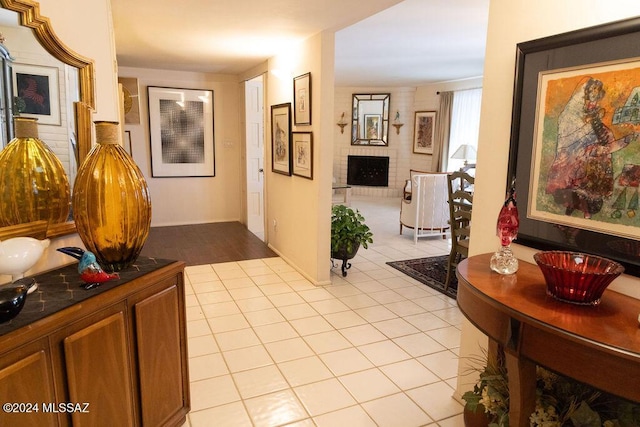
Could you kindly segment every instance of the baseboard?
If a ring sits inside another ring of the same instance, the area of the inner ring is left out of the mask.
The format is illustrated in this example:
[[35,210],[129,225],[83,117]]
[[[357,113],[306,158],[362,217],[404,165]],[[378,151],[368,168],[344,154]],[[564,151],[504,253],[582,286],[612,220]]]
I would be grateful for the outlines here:
[[267,246],[292,267],[299,273],[307,280],[315,286],[321,287],[331,285],[331,281],[317,281],[309,276],[294,262],[284,255],[277,249],[270,244],[267,244]]

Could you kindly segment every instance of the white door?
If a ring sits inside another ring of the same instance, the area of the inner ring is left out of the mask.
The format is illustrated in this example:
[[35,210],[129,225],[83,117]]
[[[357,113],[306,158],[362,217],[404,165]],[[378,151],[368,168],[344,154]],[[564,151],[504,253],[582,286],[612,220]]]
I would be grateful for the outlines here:
[[246,127],[246,153],[247,199],[246,203],[247,209],[247,229],[264,241],[264,122],[263,99],[263,77],[258,77],[245,83]]

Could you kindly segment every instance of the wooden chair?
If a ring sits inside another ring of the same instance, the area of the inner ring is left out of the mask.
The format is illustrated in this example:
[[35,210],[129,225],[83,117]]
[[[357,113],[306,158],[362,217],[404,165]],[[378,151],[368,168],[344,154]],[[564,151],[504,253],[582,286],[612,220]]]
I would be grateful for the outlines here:
[[451,173],[448,177],[448,200],[450,217],[449,222],[451,229],[451,250],[449,255],[445,285],[445,290],[449,287],[450,280],[455,268],[464,257],[468,257],[470,231],[472,208],[474,177],[467,173],[462,171],[458,171]]

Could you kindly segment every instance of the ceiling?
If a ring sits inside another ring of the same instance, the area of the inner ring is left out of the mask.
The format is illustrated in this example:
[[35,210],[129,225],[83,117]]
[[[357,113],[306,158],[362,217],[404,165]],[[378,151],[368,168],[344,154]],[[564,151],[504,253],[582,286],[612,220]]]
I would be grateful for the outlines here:
[[335,64],[335,81],[337,86],[413,86],[482,76],[489,0],[289,0],[134,0],[111,0],[118,64],[122,66],[229,74],[240,74],[283,52],[307,38],[324,30],[336,31]]

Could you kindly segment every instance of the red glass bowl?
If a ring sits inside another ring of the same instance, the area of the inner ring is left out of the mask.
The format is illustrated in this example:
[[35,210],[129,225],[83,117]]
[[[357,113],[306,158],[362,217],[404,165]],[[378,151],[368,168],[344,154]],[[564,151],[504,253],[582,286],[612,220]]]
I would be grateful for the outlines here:
[[605,290],[615,278],[624,272],[624,268],[621,264],[605,258],[588,254],[566,251],[545,251],[534,254],[534,259],[543,273],[547,287],[547,294],[561,301],[584,305],[598,305]]

